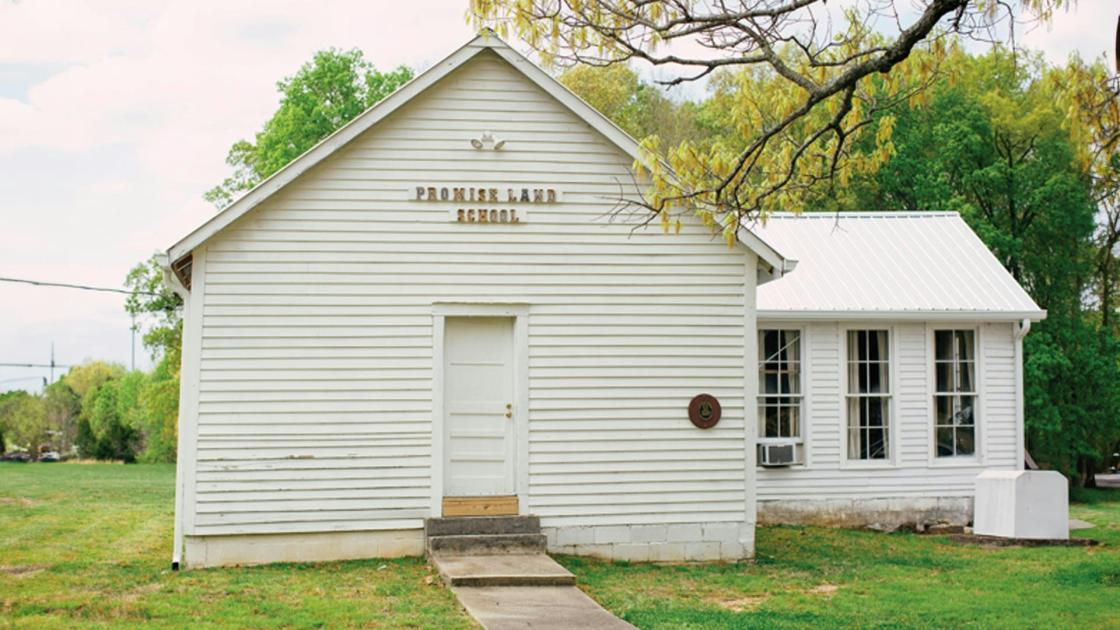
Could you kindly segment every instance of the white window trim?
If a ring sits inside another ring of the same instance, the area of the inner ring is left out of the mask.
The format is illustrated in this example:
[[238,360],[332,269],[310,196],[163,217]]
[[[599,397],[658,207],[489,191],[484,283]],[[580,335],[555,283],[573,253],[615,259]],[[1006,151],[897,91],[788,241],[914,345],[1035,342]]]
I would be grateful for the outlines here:
[[[761,470],[803,469],[809,468],[811,459],[809,448],[809,409],[810,393],[807,389],[807,380],[806,375],[809,364],[809,345],[807,341],[807,326],[803,323],[794,323],[768,320],[757,322],[755,334],[755,353],[753,365],[753,377],[756,381],[755,396],[755,420],[757,427],[756,447],[762,444],[790,444],[800,447],[802,462],[786,467],[778,468],[762,466],[756,462],[756,469]],[[763,397],[759,375],[759,363],[758,356],[761,350],[757,335],[764,330],[793,330],[799,332],[800,350],[799,386],[800,392],[800,438],[766,438],[761,426],[762,418],[758,413],[760,401]]]
[[[926,346],[926,361],[927,379],[926,400],[929,410],[927,415],[928,463],[931,468],[960,468],[981,466],[986,462],[984,433],[986,425],[986,403],[984,370],[982,352],[983,342],[981,325],[977,323],[939,323],[927,325]],[[936,332],[945,330],[968,330],[974,332],[975,372],[975,400],[974,434],[975,450],[973,455],[939,457],[937,453],[936,430]]]
[[[894,325],[886,322],[866,321],[862,322],[844,322],[839,325],[840,354],[839,358],[840,384],[839,395],[841,440],[840,465],[841,469],[874,469],[893,468],[898,466],[898,368],[898,347],[896,329]],[[888,431],[888,456],[881,460],[851,459],[848,455],[849,451],[848,382],[848,332],[860,330],[886,330],[888,334],[888,381],[890,392],[887,405],[889,417],[887,425]]]

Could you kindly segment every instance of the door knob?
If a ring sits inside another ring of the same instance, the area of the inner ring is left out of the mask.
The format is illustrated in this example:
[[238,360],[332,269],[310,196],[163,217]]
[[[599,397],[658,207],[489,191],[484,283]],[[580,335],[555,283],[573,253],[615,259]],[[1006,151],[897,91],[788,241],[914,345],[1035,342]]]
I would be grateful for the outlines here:
[[505,417],[510,418],[512,418],[512,403],[507,403],[506,406],[506,410]]

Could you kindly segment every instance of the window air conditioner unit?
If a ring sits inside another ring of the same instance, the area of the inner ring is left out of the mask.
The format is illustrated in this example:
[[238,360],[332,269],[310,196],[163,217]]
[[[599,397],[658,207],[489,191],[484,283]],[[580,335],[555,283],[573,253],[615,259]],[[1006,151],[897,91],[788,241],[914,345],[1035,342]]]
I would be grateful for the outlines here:
[[759,465],[764,466],[772,467],[787,466],[801,463],[798,445],[794,443],[764,443],[759,445]]

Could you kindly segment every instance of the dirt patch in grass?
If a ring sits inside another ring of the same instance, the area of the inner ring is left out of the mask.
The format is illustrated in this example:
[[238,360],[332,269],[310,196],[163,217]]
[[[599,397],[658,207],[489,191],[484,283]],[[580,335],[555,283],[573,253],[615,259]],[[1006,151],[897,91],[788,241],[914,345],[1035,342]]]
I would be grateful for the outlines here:
[[21,497],[0,496],[0,505],[17,505],[25,507],[29,507],[34,505],[37,503],[29,498]]
[[732,598],[708,598],[707,601],[727,610],[735,612],[753,611],[768,601],[772,597],[767,592],[759,595],[747,596]]
[[822,584],[812,588],[807,591],[813,594],[821,595],[827,598],[831,598],[838,592],[840,588],[838,585],[830,584]]
[[12,566],[0,566],[0,574],[10,575],[18,577],[24,577],[38,573],[48,568],[47,565],[14,565]]

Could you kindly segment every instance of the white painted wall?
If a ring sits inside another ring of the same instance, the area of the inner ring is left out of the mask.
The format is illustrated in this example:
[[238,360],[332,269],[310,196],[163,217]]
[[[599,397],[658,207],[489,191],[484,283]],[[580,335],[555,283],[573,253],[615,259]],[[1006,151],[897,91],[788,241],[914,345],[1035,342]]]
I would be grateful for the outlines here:
[[[432,509],[433,302],[504,302],[529,304],[529,513],[538,514],[546,528],[674,523],[742,523],[753,510],[751,475],[744,462],[745,414],[754,422],[753,404],[745,410],[745,337],[754,333],[745,306],[755,287],[755,256],[740,246],[732,251],[698,225],[687,225],[681,235],[665,236],[658,226],[632,231],[633,217],[611,217],[612,199],[631,185],[630,158],[489,51],[466,64],[209,241],[196,257],[191,316],[199,313],[197,359],[185,362],[184,378],[197,382],[197,425],[184,427],[185,436],[197,435],[197,459],[188,453],[185,532],[187,536],[417,528]],[[449,222],[451,203],[411,202],[415,185],[502,185],[519,183],[557,187],[563,203],[530,207],[522,225],[463,225]],[[686,410],[689,398],[702,391],[722,400],[723,420],[706,432],[689,425]],[[507,142],[501,152],[474,150],[468,140],[487,130]]]
[[[758,495],[761,502],[794,502],[803,503],[853,500],[972,498],[977,473],[991,469],[1014,470],[1022,467],[1016,401],[1016,344],[1013,324],[959,324],[908,322],[877,322],[864,325],[833,322],[778,322],[771,320],[759,322],[760,327],[800,328],[803,332],[805,445],[806,465],[786,468],[759,468]],[[842,373],[845,359],[843,335],[848,326],[871,328],[889,327],[892,332],[893,426],[893,459],[884,466],[871,467],[846,461],[843,430],[846,424]],[[971,461],[934,458],[932,330],[937,327],[975,328],[978,332],[979,411],[980,456]],[[908,505],[934,505],[917,501]],[[895,502],[901,508],[909,503]]]

